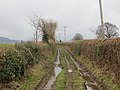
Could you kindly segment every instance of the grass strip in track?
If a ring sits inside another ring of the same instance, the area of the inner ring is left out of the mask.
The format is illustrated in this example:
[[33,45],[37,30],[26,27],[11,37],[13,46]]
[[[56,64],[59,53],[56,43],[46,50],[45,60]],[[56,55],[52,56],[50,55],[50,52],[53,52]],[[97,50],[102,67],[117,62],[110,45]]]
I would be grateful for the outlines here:
[[62,67],[62,69],[67,70],[67,63],[64,56],[64,52],[63,49],[60,49],[60,67]]
[[65,90],[65,84],[66,86],[65,82],[66,84],[65,76],[66,70],[63,70],[58,76],[56,79],[54,86],[54,89],[52,90]]
[[81,78],[78,70],[75,70],[72,75],[73,75],[72,84],[73,82],[73,90],[85,90],[84,86],[83,85],[84,81],[85,82],[82,78],[82,76]]
[[73,90],[85,90],[84,86],[83,86],[85,81],[84,80],[80,75],[79,70],[78,72],[77,68],[72,60],[67,52],[65,51],[66,56],[68,60],[73,71],[72,74],[73,78],[72,79],[72,85],[73,83],[72,87],[73,85]]
[[64,57],[63,49],[60,48],[60,66],[63,70],[62,71],[58,76],[56,79],[56,81],[55,81],[53,86],[53,90],[65,90],[66,83],[66,79],[65,79],[67,72],[67,65],[66,61]]

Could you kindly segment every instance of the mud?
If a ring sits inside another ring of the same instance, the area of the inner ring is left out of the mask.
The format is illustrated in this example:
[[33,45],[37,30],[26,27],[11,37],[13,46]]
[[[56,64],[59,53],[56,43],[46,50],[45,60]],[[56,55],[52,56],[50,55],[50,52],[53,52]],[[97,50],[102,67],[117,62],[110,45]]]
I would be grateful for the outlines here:
[[58,53],[56,63],[55,61],[56,67],[55,65],[54,71],[55,75],[51,77],[51,78],[46,85],[43,90],[52,90],[52,87],[55,81],[57,76],[59,75],[62,70],[58,65],[60,64],[60,59],[59,61],[60,55],[59,49],[58,48]]
[[85,83],[84,83],[86,90],[101,90],[101,89],[97,84],[85,70],[84,71],[82,67],[81,69],[80,63],[79,65],[78,62],[75,61],[70,53],[66,50],[66,51],[69,55],[71,59],[74,63],[77,68],[80,72],[81,77],[85,80]]

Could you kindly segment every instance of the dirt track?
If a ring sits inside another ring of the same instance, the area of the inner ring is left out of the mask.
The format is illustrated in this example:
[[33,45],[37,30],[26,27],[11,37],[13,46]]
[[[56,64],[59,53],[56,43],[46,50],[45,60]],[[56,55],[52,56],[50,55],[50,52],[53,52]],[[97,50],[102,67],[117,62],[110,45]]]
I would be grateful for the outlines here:
[[[84,86],[86,89],[87,90],[102,90],[100,88],[94,80],[92,80],[92,78],[90,76],[83,68],[79,63],[79,62],[76,61],[73,57],[67,50],[63,50],[64,52],[64,59],[66,62],[67,66],[65,67],[67,67],[67,71],[65,77],[66,79],[65,90],[73,90],[73,85],[72,81],[73,77],[73,74],[75,70],[78,70],[79,72],[80,77],[82,77],[85,81]],[[44,84],[41,89],[41,84],[38,89],[35,90],[53,90],[53,89],[52,85],[53,87],[55,80],[56,82],[56,78],[61,71],[57,72],[58,73],[56,76],[56,72],[55,70],[55,74],[53,77],[52,75],[50,79],[46,84],[45,86],[45,82],[43,82]],[[60,60],[61,55],[60,57],[60,53],[58,49],[57,61],[55,62],[56,66],[54,66],[60,68],[58,66],[60,63],[59,58]],[[73,66],[75,67],[77,68],[73,68]]]

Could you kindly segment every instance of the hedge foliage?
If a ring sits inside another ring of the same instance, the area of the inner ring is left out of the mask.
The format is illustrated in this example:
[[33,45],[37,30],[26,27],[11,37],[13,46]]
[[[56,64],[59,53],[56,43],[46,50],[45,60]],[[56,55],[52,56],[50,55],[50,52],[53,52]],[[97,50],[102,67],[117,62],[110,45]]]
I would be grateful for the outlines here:
[[97,40],[86,40],[75,42],[62,44],[68,47],[70,47],[71,51],[76,55],[82,56],[87,58],[94,64],[92,65],[96,65],[103,70],[103,74],[104,73],[110,78],[111,78],[114,83],[118,84],[119,87],[120,85],[120,38],[115,38],[117,39],[113,39]]
[[37,44],[31,42],[27,42],[25,43],[21,43],[17,44],[14,46],[10,47],[5,50],[4,51],[2,55],[1,53],[0,60],[0,82],[4,83],[8,83],[14,80],[18,80],[21,79],[22,76],[24,76],[26,69],[31,66],[34,65],[34,64],[39,62],[41,55],[40,55],[42,51],[43,50],[49,48],[45,46],[41,46]]

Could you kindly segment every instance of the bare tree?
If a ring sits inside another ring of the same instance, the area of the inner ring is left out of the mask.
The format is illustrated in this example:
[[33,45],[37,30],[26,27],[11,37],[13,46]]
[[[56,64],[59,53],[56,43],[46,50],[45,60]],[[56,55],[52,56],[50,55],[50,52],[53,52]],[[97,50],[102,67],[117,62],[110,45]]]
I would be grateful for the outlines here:
[[83,40],[83,36],[81,34],[77,33],[76,34],[73,38],[73,40]]
[[34,16],[30,18],[30,24],[36,28],[36,30],[39,30],[42,34],[42,41],[48,43],[49,43],[49,42],[51,39],[54,43],[55,41],[55,34],[57,26],[57,22],[51,19],[47,19],[40,17],[42,16],[35,15]]
[[29,21],[28,22],[31,26],[35,28],[35,34],[33,34],[34,36],[35,41],[38,42],[38,37],[39,25],[38,27],[39,20],[40,16],[39,18],[35,13],[33,16],[28,18]]
[[42,22],[43,25],[41,27],[41,23],[39,23],[39,27],[43,28],[41,29],[43,33],[43,39],[42,37],[43,41],[46,41],[44,42],[51,40],[55,42],[55,34],[57,26],[57,25],[56,21],[54,21],[51,19],[46,19],[45,21],[45,18]]
[[[104,25],[104,30],[106,39],[107,38],[114,38],[119,36],[118,32],[116,31],[120,29],[115,25],[112,24],[108,22],[107,21]],[[92,31],[97,35],[97,38],[101,38],[102,36],[102,26],[98,26],[96,31]]]

